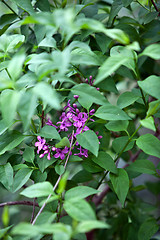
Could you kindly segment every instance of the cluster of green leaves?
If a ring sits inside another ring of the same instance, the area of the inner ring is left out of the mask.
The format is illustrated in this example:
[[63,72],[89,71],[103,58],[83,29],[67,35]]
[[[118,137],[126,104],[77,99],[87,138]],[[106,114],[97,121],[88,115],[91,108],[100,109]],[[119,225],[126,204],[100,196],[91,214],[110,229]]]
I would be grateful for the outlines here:
[[[2,0],[0,6],[0,79],[0,187],[4,195],[1,201],[10,193],[8,201],[15,200],[11,203],[0,204],[0,207],[7,205],[17,205],[20,199],[22,204],[33,205],[33,212],[31,206],[26,206],[32,218],[30,223],[29,216],[20,219],[18,223],[15,219],[16,212],[25,211],[18,208],[5,206],[2,213],[2,227],[0,231],[0,238],[7,240],[51,239],[78,240],[92,239],[87,233],[92,230],[93,239],[139,240],[160,239],[156,234],[159,228],[157,215],[159,187],[158,183],[160,166],[159,162],[160,150],[159,130],[160,116],[160,34],[159,5],[155,1],[109,0],[96,1],[84,0],[75,1],[21,0]],[[69,146],[66,138],[61,138],[57,130],[51,126],[43,126],[48,116],[56,123],[63,107],[69,99],[74,103],[74,95],[79,95],[78,100],[84,111],[88,112],[94,108],[93,122],[88,123],[90,130],[78,135],[77,139],[80,145],[89,151],[89,157],[85,160],[76,156],[70,156],[67,167],[63,163],[52,157],[50,161],[45,157],[40,159],[34,145],[38,135],[64,146]],[[147,203],[141,194],[142,190],[154,195],[155,204]],[[137,178],[144,177],[147,175],[153,176],[142,184],[135,184]],[[34,208],[43,207],[42,211],[34,222]],[[91,75],[95,77],[94,86],[90,85],[84,80]],[[97,130],[102,137],[100,145],[96,134]],[[155,157],[156,163],[152,162],[151,156]],[[34,199],[33,204],[27,198]]]

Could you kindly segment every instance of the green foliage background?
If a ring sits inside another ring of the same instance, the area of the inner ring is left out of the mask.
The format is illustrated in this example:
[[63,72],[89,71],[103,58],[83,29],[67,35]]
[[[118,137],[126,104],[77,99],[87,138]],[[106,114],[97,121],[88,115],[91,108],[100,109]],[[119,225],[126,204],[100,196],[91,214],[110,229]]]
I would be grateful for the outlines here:
[[[57,0],[1,0],[0,5],[0,151],[0,199],[1,221],[0,238],[7,240],[35,239],[76,240],[94,239],[119,240],[139,240],[160,239],[159,230],[159,203],[160,189],[159,185],[160,169],[160,75],[160,5],[159,1],[107,0],[98,1],[82,0],[77,1]],[[46,158],[40,159],[34,146],[37,135],[50,139],[61,140],[57,131],[47,127],[43,127],[43,123],[49,115],[53,123],[57,122],[61,112],[68,100],[74,101],[73,95],[79,95],[79,102],[86,112],[94,108],[97,112],[93,115],[95,122],[90,124],[91,130],[77,136],[78,142],[90,152],[89,157],[85,160],[70,157],[67,167],[53,158],[49,162]],[[34,224],[34,218],[49,194],[50,199]],[[91,76],[95,77],[94,87],[84,81]],[[145,200],[145,192],[149,192],[155,202]],[[97,136],[93,131],[98,131],[103,137],[99,146]],[[59,175],[61,179],[56,190],[54,188]],[[143,183],[139,184],[137,179],[143,179]]]

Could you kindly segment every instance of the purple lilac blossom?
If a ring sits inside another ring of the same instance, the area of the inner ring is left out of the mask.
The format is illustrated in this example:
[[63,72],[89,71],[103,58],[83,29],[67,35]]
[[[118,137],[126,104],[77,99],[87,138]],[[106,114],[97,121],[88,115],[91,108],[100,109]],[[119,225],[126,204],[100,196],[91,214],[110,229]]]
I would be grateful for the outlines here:
[[39,136],[37,137],[38,141],[39,142],[35,142],[35,146],[38,147],[37,153],[39,154],[39,153],[43,148],[45,146],[46,140],[42,138]]
[[65,154],[68,153],[69,149],[70,148],[66,147],[63,149],[58,148],[54,147],[52,147],[52,151],[56,151],[56,154],[54,156],[55,158],[59,158],[60,157],[62,161],[65,157]]

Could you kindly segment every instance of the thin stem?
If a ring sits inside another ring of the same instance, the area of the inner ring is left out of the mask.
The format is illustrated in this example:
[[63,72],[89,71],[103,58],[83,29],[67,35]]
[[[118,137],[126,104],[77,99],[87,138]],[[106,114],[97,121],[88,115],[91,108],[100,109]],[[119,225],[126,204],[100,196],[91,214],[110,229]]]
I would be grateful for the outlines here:
[[31,222],[32,223],[34,218],[35,210],[36,198],[34,198],[33,203],[33,209],[31,219],[30,223]]
[[[46,200],[37,214],[35,218],[32,223],[32,225],[34,225],[38,217],[42,212],[47,203],[47,201],[51,198],[52,194],[50,194],[47,198]],[[74,130],[72,133],[71,144],[70,142],[70,147],[66,160],[64,166],[64,168],[65,170],[69,159],[72,147],[74,134]],[[53,188],[53,192],[54,192],[58,185],[64,173],[60,175],[57,180]]]
[[150,9],[149,9],[142,4],[137,0],[135,1],[146,10],[150,12],[151,12]]
[[[32,201],[12,201],[14,202],[9,202],[1,203],[0,206],[1,207],[15,205],[24,205],[33,206],[34,204]],[[35,202],[35,207],[39,207],[38,203],[36,203]]]
[[151,0],[152,3],[156,11],[159,13],[158,16],[160,16],[160,13],[160,12],[155,3],[153,0]]

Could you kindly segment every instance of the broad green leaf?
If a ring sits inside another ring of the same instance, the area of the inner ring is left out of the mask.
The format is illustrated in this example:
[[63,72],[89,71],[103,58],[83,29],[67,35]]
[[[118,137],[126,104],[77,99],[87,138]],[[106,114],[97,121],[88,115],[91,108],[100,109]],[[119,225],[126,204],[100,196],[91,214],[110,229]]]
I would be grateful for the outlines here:
[[56,148],[64,148],[66,145],[69,149],[70,147],[70,143],[68,138],[66,137],[65,137],[60,140],[61,141],[56,144],[55,145]]
[[57,110],[59,110],[61,108],[59,99],[57,94],[55,90],[56,89],[54,89],[48,84],[44,82],[41,82],[39,83],[35,86],[33,90],[36,95],[41,98],[44,102],[45,103],[49,104],[52,107]]
[[111,77],[107,77],[106,79],[97,84],[97,88],[98,87],[103,90],[111,92],[118,93],[118,90],[117,90],[115,82],[113,78]]
[[130,120],[130,117],[122,110],[118,107],[110,104],[111,103],[107,103],[103,106],[99,107],[95,114],[96,117],[106,120]]
[[87,149],[91,152],[96,156],[98,155],[99,145],[99,141],[97,136],[94,131],[90,130],[86,131],[82,133],[77,135],[76,137],[78,142],[83,148]]
[[25,136],[20,133],[16,131],[10,131],[12,132],[7,132],[1,136],[0,137],[1,144],[0,147],[0,155],[6,153],[4,152],[9,151],[15,148],[16,147],[24,140]]
[[159,226],[154,218],[150,218],[146,220],[145,220],[140,227],[138,233],[138,240],[150,240],[157,231],[158,231],[159,227]]
[[151,116],[142,120],[140,120],[141,125],[146,128],[150,129],[154,131],[156,131],[156,130],[153,117]]
[[14,235],[23,235],[23,238],[26,234],[27,235],[31,237],[33,237],[39,234],[39,230],[38,226],[30,224],[31,223],[23,223],[23,222],[19,224],[12,229],[11,233]]
[[138,84],[142,89],[143,90],[150,95],[158,99],[160,99],[160,95],[159,91],[160,87],[160,77],[153,75],[150,76],[144,80],[142,81],[138,81]]
[[4,90],[1,94],[0,102],[2,114],[4,120],[7,125],[11,124],[13,121],[15,117],[18,104],[20,96],[19,92],[14,90],[12,90],[6,89],[8,90]]
[[129,143],[125,149],[123,148],[125,147],[129,139],[129,137],[127,136],[120,136],[122,137],[115,138],[112,143],[112,146],[115,152],[118,153],[119,153],[124,149],[124,152],[129,150],[133,148],[134,144],[134,141],[133,140],[130,142]]
[[0,165],[0,182],[9,190],[10,190],[13,183],[13,169],[10,163],[8,163],[4,165]]
[[52,223],[55,219],[57,215],[57,213],[49,212],[50,211],[45,211],[41,213],[38,217],[36,221],[36,225],[40,225],[48,223]]
[[144,55],[152,58],[156,60],[159,60],[160,58],[160,44],[155,44],[157,43],[153,44],[152,44],[146,47],[144,50],[139,56],[144,56]]
[[88,84],[84,83],[77,85],[72,88],[71,91],[74,94],[79,96],[78,100],[83,107],[87,109],[89,109],[93,103],[94,103],[98,104],[103,105],[108,102],[106,98],[98,91],[97,90],[97,89],[93,87]]
[[13,1],[22,9],[30,14],[30,15],[35,14],[35,12],[31,4],[31,1],[29,0],[24,0],[26,1],[22,0],[11,0]]
[[13,57],[9,63],[8,68],[7,68],[12,80],[14,80],[14,81],[18,79],[22,72],[22,67],[25,60],[25,53],[22,51],[19,52],[15,55]]
[[23,223],[23,222],[14,227],[11,233],[14,235],[27,235],[31,237],[33,237],[41,233],[45,235],[47,234],[51,234],[59,232],[63,232],[68,233],[69,236],[71,233],[71,227],[62,223],[56,223],[52,224],[44,223],[46,224],[33,225],[29,223]]
[[13,186],[13,190],[11,191],[15,192],[21,188],[29,179],[33,171],[34,170],[32,170],[28,168],[23,168],[25,169],[20,169],[16,174],[14,178]]
[[139,159],[141,160],[136,160],[135,162],[131,163],[131,164],[128,168],[127,166],[127,170],[129,169],[130,171],[139,172],[137,173],[152,174],[156,174],[156,170],[154,165],[151,161],[147,160],[143,160]]
[[55,166],[55,170],[58,175],[62,175],[64,173],[65,169],[63,165],[56,164],[58,165]]
[[[4,237],[10,228],[14,226],[12,225],[10,226],[9,226],[5,228],[0,229],[0,238]],[[9,240],[10,240],[10,239],[9,238]]]
[[0,120],[0,135],[2,135],[12,124],[12,123],[7,125],[4,119],[2,120]]
[[160,108],[160,100],[157,100],[149,103],[149,107],[147,113],[147,117],[149,117],[157,113]]
[[70,216],[74,219],[78,221],[92,220],[96,220],[96,218],[95,214],[93,210],[89,204],[89,203],[82,199],[75,200],[75,202],[73,198],[73,201],[69,200],[65,201],[64,204],[64,208],[65,210],[68,214]]
[[99,191],[90,187],[86,186],[79,186],[72,188],[65,193],[65,200],[69,200],[76,199],[76,200],[78,199],[82,199],[94,194],[97,194]]
[[93,221],[84,221],[78,224],[78,226],[77,226],[75,231],[81,233],[89,232],[90,231],[94,229],[100,229],[111,228],[109,227],[111,226],[106,223],[101,221],[93,220],[95,221],[91,220]]
[[52,37],[47,37],[43,39],[38,45],[40,47],[47,47],[56,48],[54,49],[58,48],[56,46],[56,42],[54,38]]
[[37,97],[35,95],[32,91],[28,91],[24,93],[21,96],[18,106],[18,111],[21,117],[23,123],[24,129],[25,132],[28,128],[30,124],[31,119],[36,109],[37,103]]
[[84,169],[90,173],[104,172],[104,168],[101,167],[90,159],[91,158],[86,158],[85,161],[82,162],[82,165]]
[[117,175],[110,173],[110,177],[114,190],[118,197],[123,207],[124,207],[124,203],[128,193],[129,187],[129,180],[127,172],[124,169],[118,168],[118,175]]
[[39,168],[42,173],[44,172],[44,170],[55,162],[57,161],[57,159],[53,157],[51,157],[51,160],[48,160],[47,157],[47,153],[44,157],[40,158],[39,159],[39,155],[37,155],[37,163]]
[[139,99],[139,96],[138,96],[131,92],[125,92],[123,93],[119,96],[119,97],[117,101],[117,106],[121,108],[122,109],[132,104],[137,100]]
[[101,59],[95,53],[91,51],[87,51],[86,49],[77,48],[75,49],[71,52],[71,62],[73,65],[77,65],[82,64],[87,65],[100,66],[102,63]]
[[39,197],[47,196],[51,194],[53,194],[53,187],[51,183],[49,182],[40,182],[42,183],[37,183],[30,186],[24,189],[21,193],[21,195],[23,195],[30,198]]
[[126,131],[128,127],[129,123],[129,121],[127,120],[118,120],[116,121],[110,121],[106,124],[105,125],[106,128],[111,131]]
[[120,11],[124,4],[123,4],[122,0],[115,0],[111,6],[111,8],[109,16],[108,24],[111,25],[112,22],[114,18],[118,13]]
[[28,146],[27,148],[26,146],[24,153],[23,152],[23,157],[26,162],[32,162],[33,164],[35,155],[34,150],[33,148]]
[[136,70],[135,72],[137,58],[137,54],[134,51],[122,46],[115,46],[111,48],[110,54],[111,58],[113,56],[121,56],[121,58],[127,58],[128,60],[124,65],[128,68],[132,70],[135,74],[136,76]]
[[160,140],[154,136],[150,134],[146,134],[141,136],[136,140],[136,142],[137,146],[145,152],[145,153],[159,158],[160,156]]
[[39,131],[38,135],[45,138],[47,138],[61,140],[61,138],[58,132],[54,126],[45,125],[42,129],[41,127],[40,133]]
[[129,44],[130,41],[128,36],[125,32],[120,29],[105,29],[103,32],[109,37],[118,41],[123,44]]
[[113,160],[110,155],[105,152],[100,151],[98,155],[98,157],[93,157],[92,160],[93,161],[101,167],[104,168],[104,169],[116,174],[117,174],[117,169],[115,164]]
[[37,7],[42,11],[46,12],[50,12],[50,2],[49,4],[48,0],[40,0],[36,2],[36,7]]
[[98,74],[96,77],[96,80],[94,84],[95,85],[99,83],[113,73],[122,65],[125,65],[126,62],[127,64],[128,58],[120,55],[116,55],[114,56],[108,57],[108,58],[102,65],[99,69]]
[[0,36],[0,50],[2,50],[4,52],[13,52],[13,50],[16,46],[17,45],[23,42],[24,42],[25,38],[25,36],[24,35],[16,34],[9,35],[3,34],[4,35]]

